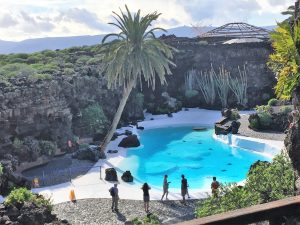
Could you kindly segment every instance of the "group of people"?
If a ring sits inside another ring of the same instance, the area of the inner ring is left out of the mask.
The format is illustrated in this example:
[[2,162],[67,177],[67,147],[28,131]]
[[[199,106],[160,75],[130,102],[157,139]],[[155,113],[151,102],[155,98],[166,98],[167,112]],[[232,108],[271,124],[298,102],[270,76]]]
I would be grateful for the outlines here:
[[[149,190],[152,188],[147,184],[149,183],[144,183],[142,187],[141,188],[143,192],[144,209],[146,213],[149,213],[149,207],[150,197]],[[112,205],[111,207],[112,211],[118,211],[118,202],[119,198],[117,184],[113,184],[115,185],[109,189],[110,194],[112,198]],[[182,199],[182,204],[186,205],[186,198],[185,200],[186,195],[190,198],[188,191],[188,184],[187,180],[184,175],[181,175],[181,193],[183,200]],[[168,180],[168,175],[164,175],[163,186],[163,194],[161,198],[162,201],[165,196],[166,201],[168,198],[169,190],[168,192],[170,182]],[[218,197],[219,189],[220,184],[219,183],[216,178],[217,177],[213,177],[213,180],[211,184],[212,196],[214,197]]]
[[[119,192],[118,189],[117,184],[113,184],[115,185],[109,189],[110,194],[112,198],[112,204],[111,208],[113,212],[116,211],[117,213],[118,209]],[[149,205],[150,199],[149,190],[152,188],[146,183],[144,183],[141,189],[142,189],[143,193],[144,208],[146,213],[150,212],[149,211]]]

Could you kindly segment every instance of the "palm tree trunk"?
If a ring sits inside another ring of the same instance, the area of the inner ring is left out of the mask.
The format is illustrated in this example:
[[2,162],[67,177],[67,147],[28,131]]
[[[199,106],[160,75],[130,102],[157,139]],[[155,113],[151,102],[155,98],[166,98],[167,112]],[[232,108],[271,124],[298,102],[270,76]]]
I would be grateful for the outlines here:
[[122,113],[124,109],[129,96],[134,86],[135,82],[135,80],[133,80],[125,87],[124,87],[121,100],[120,101],[118,108],[115,114],[110,128],[100,147],[101,147],[101,151],[105,154],[105,151],[107,146],[111,140],[116,130],[118,124],[120,120]]

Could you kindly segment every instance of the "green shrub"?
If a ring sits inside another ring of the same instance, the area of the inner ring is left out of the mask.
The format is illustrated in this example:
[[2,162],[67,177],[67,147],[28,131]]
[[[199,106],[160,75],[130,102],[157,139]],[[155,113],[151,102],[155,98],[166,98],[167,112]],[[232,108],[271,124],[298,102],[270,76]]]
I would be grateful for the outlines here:
[[261,202],[267,202],[277,200],[284,198],[288,196],[292,196],[294,191],[294,172],[292,168],[292,165],[290,161],[285,155],[279,155],[274,158],[272,163],[260,163],[250,170],[247,176],[247,180],[246,185],[249,189],[256,193],[259,193]]
[[13,144],[14,148],[18,150],[21,149],[24,143],[24,142],[16,137],[17,138],[14,138]]
[[70,76],[75,75],[75,73],[74,69],[70,68],[65,68],[63,72],[64,75]]
[[221,185],[220,189],[220,193],[218,198],[212,196],[199,203],[196,212],[196,217],[203,217],[224,212],[228,211],[242,208],[257,204],[258,204],[260,200],[258,194],[253,193],[244,187],[238,186],[234,182],[226,185]]
[[194,97],[198,95],[200,93],[196,90],[186,90],[185,93],[185,97],[189,99]]
[[101,106],[98,104],[93,104],[84,109],[82,112],[81,124],[86,130],[88,132],[91,134],[99,133],[103,133],[104,131],[107,127],[109,123],[109,122],[106,116],[103,111]]
[[33,68],[23,63],[12,63],[14,64],[9,64],[1,67],[0,70],[0,76],[1,76],[7,79],[17,77],[27,77],[31,75],[36,73],[36,70]]
[[41,154],[48,155],[46,156],[50,156],[54,155],[55,152],[57,148],[56,144],[50,141],[42,140],[40,142],[39,140],[39,145],[41,152]]
[[255,117],[253,118],[249,118],[249,127],[252,129],[258,130],[260,127],[259,128],[260,123],[259,122],[259,118]]
[[47,199],[40,195],[33,194],[30,190],[28,190],[25,188],[18,188],[13,190],[12,190],[8,196],[7,197],[4,203],[7,206],[14,205],[23,204],[26,202],[32,202],[38,206],[45,206],[50,210],[52,210],[52,204],[50,200],[51,199]]
[[87,62],[91,59],[91,57],[84,55],[85,56],[81,56],[77,59],[76,63],[80,65],[84,65],[88,63]]
[[260,106],[256,106],[256,108],[255,108],[258,114],[259,113],[267,113],[271,114],[273,111],[272,107],[268,105],[262,105]]
[[34,196],[34,194],[30,191],[25,188],[19,188],[11,191],[9,195],[7,197],[4,203],[6,205],[23,204],[24,202],[28,202],[33,200]]
[[90,58],[86,63],[89,65],[99,65],[101,63],[101,59],[102,58],[98,57],[95,56],[94,58]]
[[268,129],[271,126],[272,122],[272,117],[270,113],[264,112],[260,112],[262,113],[258,113],[259,119],[259,123],[261,126],[260,128],[264,129]]
[[238,109],[231,109],[231,113],[230,118],[232,120],[237,120],[241,118],[239,113]]
[[136,218],[132,221],[134,225],[156,225],[160,224],[158,217],[152,214],[148,216],[146,216],[142,219]]
[[33,81],[40,80],[49,80],[51,79],[51,75],[47,74],[33,74],[32,76],[31,74],[28,78],[28,79]]
[[53,63],[47,63],[38,69],[38,73],[43,74],[52,74],[56,73],[59,69],[58,65],[57,64],[52,62]]
[[291,113],[293,109],[289,106],[284,106],[280,107],[280,113],[287,115],[287,114]]
[[235,184],[220,185],[220,193],[218,198],[210,197],[200,202],[196,210],[196,217],[202,217],[250,206],[271,201],[282,199],[293,195],[294,187],[294,172],[290,161],[285,155],[279,155],[273,158],[273,162],[269,163],[260,162],[256,162],[248,172],[246,182],[244,187],[240,187]]
[[278,100],[275,98],[273,98],[268,101],[268,106],[276,106],[278,104]]
[[132,100],[134,103],[134,107],[136,107],[138,109],[143,109],[144,107],[144,96],[143,94],[139,92],[140,93],[136,93],[133,98]]
[[3,169],[4,170],[3,166],[0,162],[0,177],[3,173]]

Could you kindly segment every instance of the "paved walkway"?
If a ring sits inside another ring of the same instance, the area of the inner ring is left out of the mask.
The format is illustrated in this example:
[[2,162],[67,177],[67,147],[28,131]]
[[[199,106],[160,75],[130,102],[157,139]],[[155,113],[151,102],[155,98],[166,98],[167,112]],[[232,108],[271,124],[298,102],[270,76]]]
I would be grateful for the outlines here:
[[[69,182],[53,186],[35,189],[32,191],[40,193],[52,198],[54,204],[56,204],[69,201],[69,193],[73,188],[77,199],[100,198],[111,198],[108,190],[113,184],[112,182],[108,182],[103,179],[100,179],[99,165],[102,167],[101,173],[101,177],[104,178],[105,174],[104,175],[105,168],[110,168],[112,167],[117,168],[117,166],[126,156],[127,150],[117,146],[118,144],[124,136],[120,136],[108,145],[107,150],[113,149],[117,149],[120,151],[116,154],[107,154],[108,158],[104,160],[100,160],[94,165],[95,167],[88,171],[88,173]],[[221,116],[220,111],[216,111],[200,109],[191,109],[188,111],[182,111],[173,114],[173,117],[168,117],[165,115],[158,115],[154,116],[146,113],[145,121],[139,123],[139,126],[143,126],[147,129],[157,127],[161,127],[179,125],[204,125],[213,126],[214,122],[218,120]],[[143,183],[136,181],[130,183],[126,183],[119,179],[119,186],[120,198],[123,199],[142,200],[142,193],[140,189]],[[190,190],[189,192],[192,199],[196,199],[205,198],[210,191],[210,190],[199,190]],[[158,200],[161,198],[162,190],[161,188],[151,188],[151,200]],[[181,199],[180,190],[178,189],[170,189],[169,200],[177,200]],[[129,129],[136,133],[136,129],[131,127],[127,127],[119,130],[120,132],[125,131],[125,129]],[[118,176],[119,178],[124,171],[117,170]],[[268,142],[268,140],[264,140],[264,142]]]

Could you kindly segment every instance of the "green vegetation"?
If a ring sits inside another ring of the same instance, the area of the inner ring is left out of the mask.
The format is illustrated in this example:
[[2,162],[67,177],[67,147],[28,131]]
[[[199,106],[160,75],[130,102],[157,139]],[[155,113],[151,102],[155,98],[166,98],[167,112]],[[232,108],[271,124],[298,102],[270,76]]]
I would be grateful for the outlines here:
[[200,93],[196,90],[190,89],[192,90],[186,90],[185,93],[185,97],[189,99],[194,97],[198,95]]
[[82,74],[86,74],[89,67],[92,66],[98,65],[101,63],[100,54],[101,45],[94,46],[76,47],[67,49],[54,51],[47,50],[30,54],[16,54],[0,55],[0,83],[3,83],[8,86],[11,85],[10,78],[24,78],[30,81],[34,82],[38,80],[48,80],[57,75],[63,75],[70,76],[74,75],[79,72]]
[[276,106],[278,104],[278,100],[275,98],[273,98],[268,101],[268,106]]
[[253,129],[254,130],[258,130],[260,126],[259,117],[249,117],[249,128]]
[[54,154],[57,148],[56,144],[50,141],[42,140],[40,142],[39,140],[39,145],[41,154],[49,156],[55,155]]
[[291,113],[293,109],[291,108],[293,107],[287,106],[284,106],[280,107],[280,113],[287,115],[287,114]]
[[136,218],[131,222],[135,225],[156,225],[160,224],[158,217],[152,214],[148,216],[146,216],[142,219]]
[[24,142],[16,137],[15,139],[14,137],[13,145],[15,149],[20,150],[22,147],[24,143]]
[[28,190],[25,188],[19,188],[12,190],[8,196],[7,197],[4,203],[6,206],[15,205],[21,205],[25,203],[26,202],[32,202],[38,206],[44,206],[48,207],[49,210],[52,210],[52,204],[50,200],[43,197],[44,196],[34,194],[29,190]]
[[4,169],[2,164],[0,162],[0,177],[2,175],[4,171],[3,172]]
[[248,173],[245,186],[238,186],[234,184],[221,185],[219,197],[217,198],[211,196],[204,200],[199,202],[196,212],[196,217],[202,217],[237,209],[281,199],[289,196],[293,196],[294,188],[294,172],[291,163],[287,157],[283,155],[277,155],[271,163],[259,161],[252,165],[252,166]]
[[88,133],[92,134],[98,133],[102,133],[108,128],[108,124],[109,122],[102,109],[100,105],[98,104],[94,104],[89,106],[82,111],[81,126],[85,128]]
[[140,10],[136,13],[133,16],[125,4],[126,9],[125,14],[122,10],[120,15],[114,12],[116,22],[111,24],[119,29],[119,33],[108,34],[103,39],[102,43],[104,43],[107,38],[111,36],[117,37],[117,40],[111,42],[103,45],[103,56],[104,70],[108,83],[108,89],[121,88],[123,91],[117,111],[115,114],[111,127],[101,147],[104,152],[113,135],[119,122],[128,98],[133,88],[143,79],[154,89],[158,77],[161,84],[166,83],[165,75],[171,74],[170,65],[176,66],[171,60],[173,57],[173,51],[174,49],[155,37],[154,31],[164,29],[158,28],[149,29],[152,23],[156,21],[160,15],[160,14],[156,12],[148,14],[144,16],[140,16]]
[[239,113],[238,109],[232,109],[231,112],[230,119],[233,120],[237,120],[241,118],[240,114]]
[[260,106],[256,106],[256,108],[257,116],[253,115],[250,115],[249,120],[249,126],[251,129],[258,130],[269,129],[273,121],[272,118],[272,114],[273,110],[271,106],[269,105],[262,105]]
[[300,56],[298,50],[300,46],[300,23],[296,23],[293,28],[290,23],[284,22],[279,24],[275,31],[271,35],[272,45],[274,49],[274,53],[270,55],[268,63],[269,68],[276,74],[277,79],[277,83],[275,87],[275,91],[277,98],[282,99],[290,99],[292,91],[294,90],[299,81],[299,76]]

